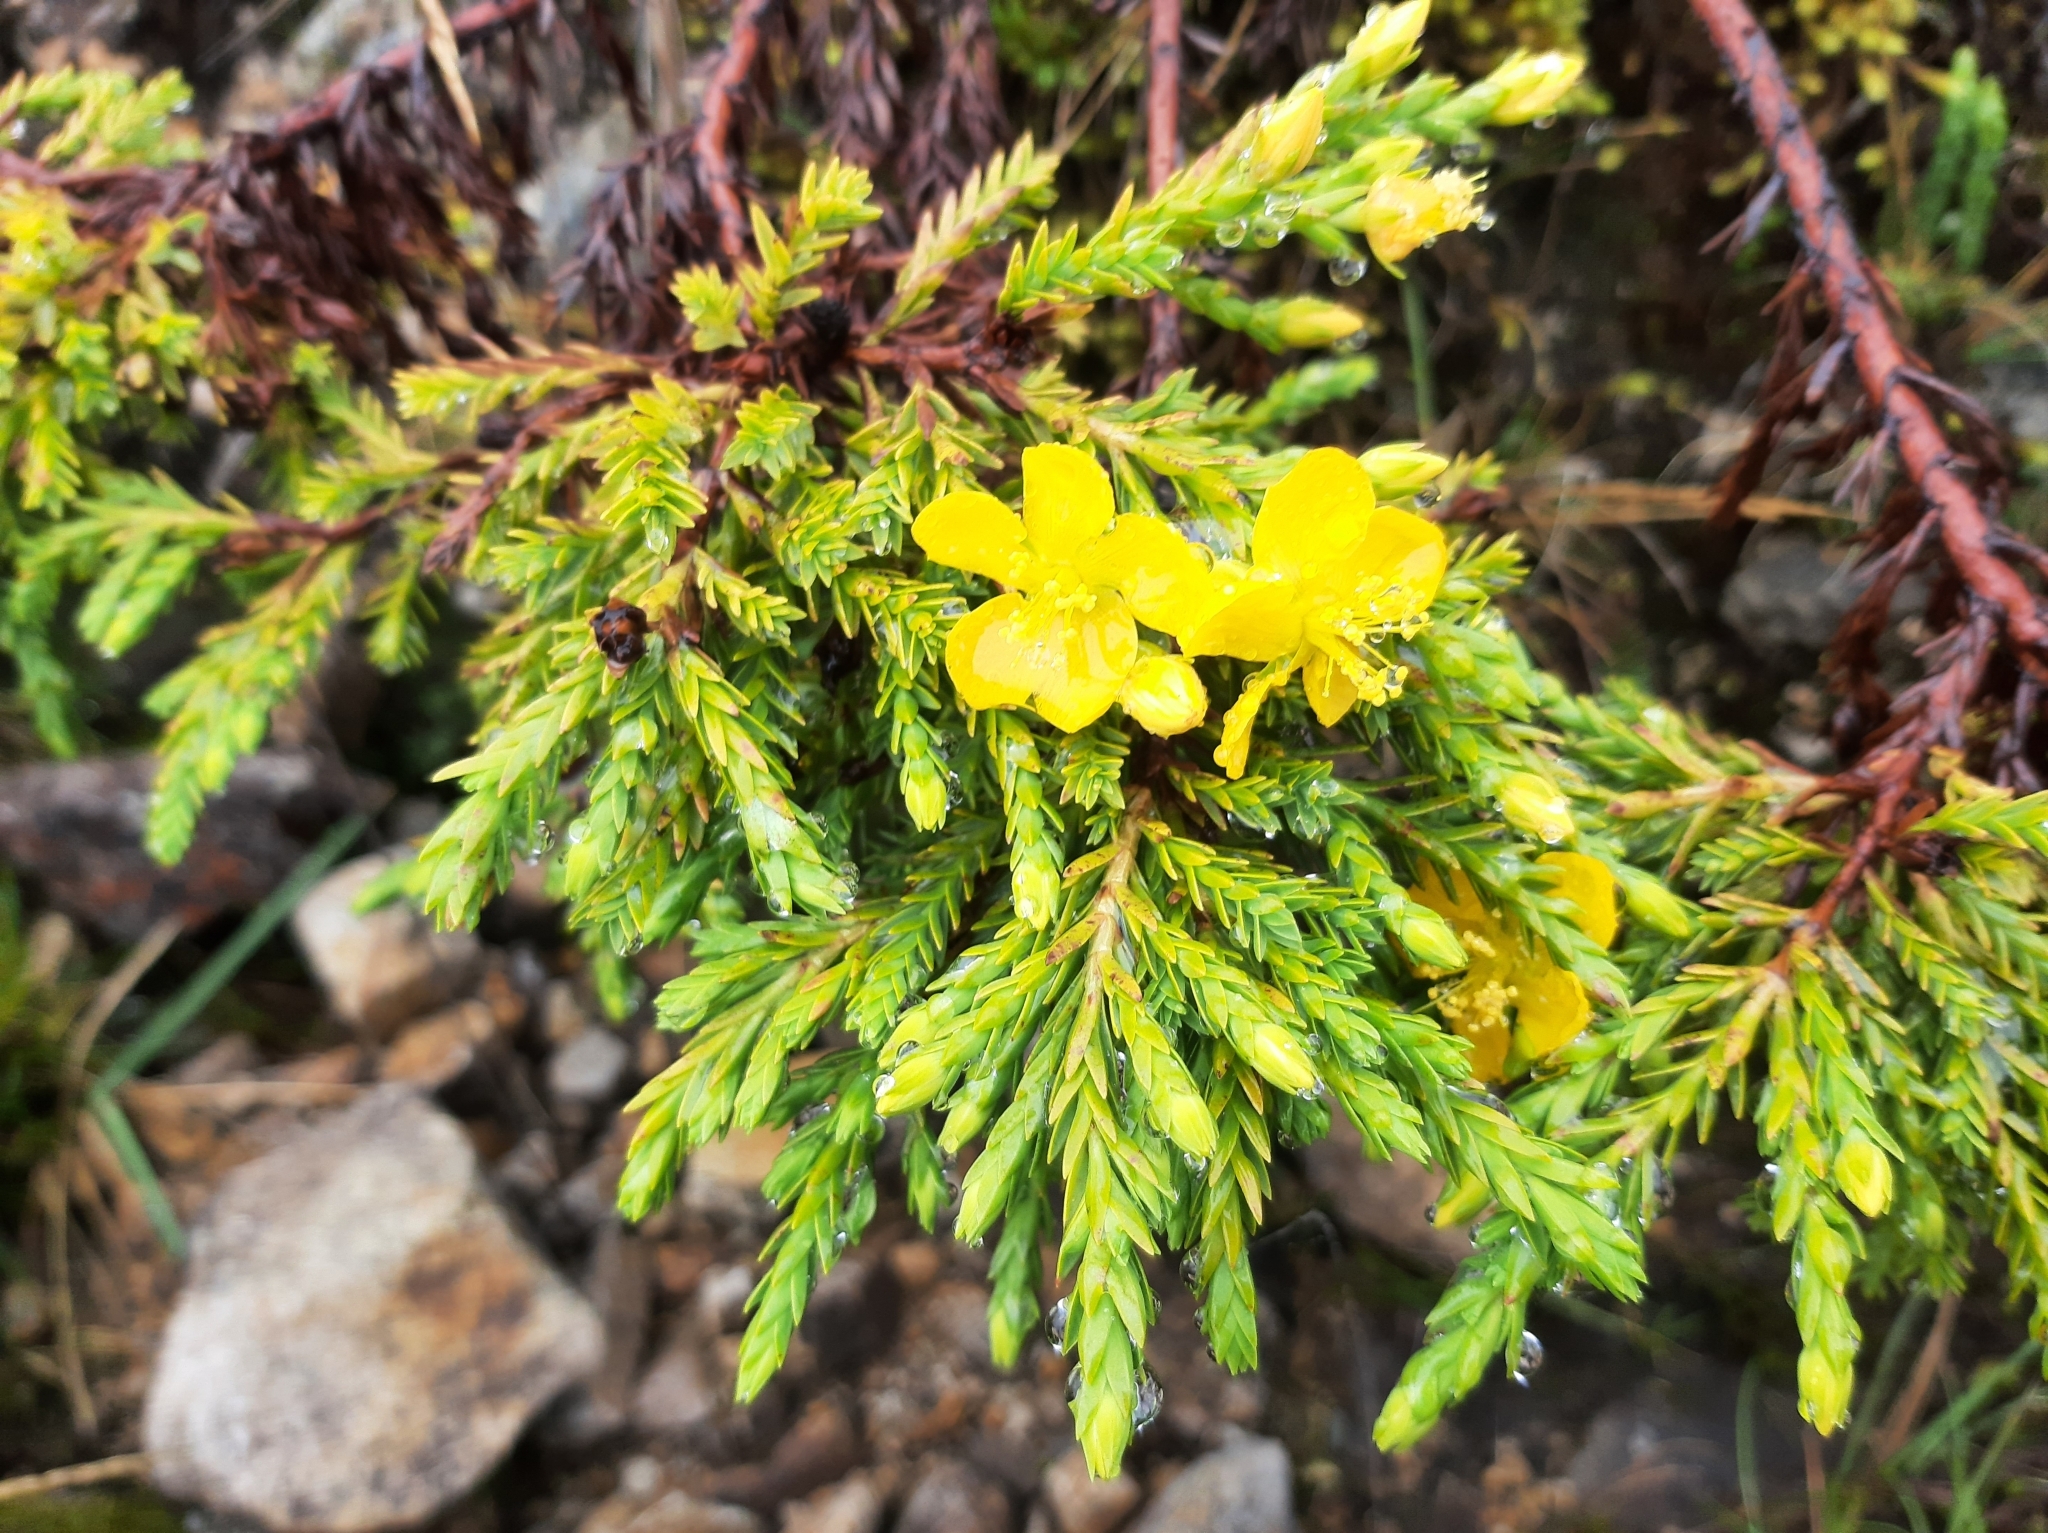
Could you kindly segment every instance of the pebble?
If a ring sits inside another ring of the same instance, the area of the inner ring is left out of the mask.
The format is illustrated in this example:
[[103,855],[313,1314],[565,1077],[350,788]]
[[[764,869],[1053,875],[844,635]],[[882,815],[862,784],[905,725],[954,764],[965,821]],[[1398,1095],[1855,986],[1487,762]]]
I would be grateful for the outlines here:
[[867,1474],[857,1474],[783,1507],[781,1533],[878,1533],[885,1511],[884,1500]]
[[1143,1494],[1131,1474],[1121,1473],[1109,1480],[1092,1479],[1083,1453],[1077,1446],[1060,1455],[1045,1471],[1040,1492],[1057,1525],[1058,1533],[1112,1533],[1136,1508]]
[[632,1047],[623,1037],[607,1028],[592,1026],[579,1031],[549,1057],[545,1077],[549,1097],[556,1105],[595,1106],[614,1096],[632,1058]]
[[896,1523],[894,1533],[1006,1533],[1012,1523],[1009,1498],[999,1485],[959,1459],[941,1458],[932,1462],[912,1491]]
[[401,899],[360,914],[352,906],[366,885],[389,867],[395,854],[379,853],[348,862],[315,885],[295,910],[291,921],[294,937],[333,1010],[345,1021],[384,1039],[400,1024],[450,1002],[467,987],[481,962],[477,937],[466,931],[440,932]]
[[1167,1485],[1131,1526],[1130,1533],[1297,1533],[1292,1506],[1292,1472],[1286,1448],[1278,1441],[1245,1435],[1193,1462]]

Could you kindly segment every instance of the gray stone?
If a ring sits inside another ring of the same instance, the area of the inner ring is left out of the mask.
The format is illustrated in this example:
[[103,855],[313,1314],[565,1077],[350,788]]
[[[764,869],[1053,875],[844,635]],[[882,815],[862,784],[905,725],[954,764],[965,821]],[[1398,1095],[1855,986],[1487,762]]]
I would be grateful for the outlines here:
[[231,1172],[193,1230],[190,1270],[165,1332],[144,1410],[143,1437],[158,1485],[169,1494],[257,1519],[281,1533],[360,1533],[418,1523],[460,1498],[487,1474],[541,1405],[599,1365],[603,1329],[592,1308],[520,1241],[481,1184],[470,1142],[455,1121],[406,1089],[377,1090],[318,1128]]
[[590,1106],[604,1102],[614,1094],[632,1058],[631,1046],[620,1036],[606,1027],[588,1026],[579,1031],[551,1055],[546,1066],[546,1083],[551,1099],[558,1104]]
[[719,1411],[722,1398],[695,1337],[686,1333],[672,1339],[643,1375],[635,1389],[630,1409],[631,1424],[641,1432],[658,1437],[684,1437],[714,1421]]
[[1429,1217],[1443,1187],[1443,1173],[1397,1153],[1388,1161],[1367,1160],[1357,1127],[1340,1113],[1332,1113],[1331,1133],[1300,1152],[1307,1179],[1343,1226],[1378,1243],[1446,1269],[1454,1267],[1472,1250],[1467,1226],[1438,1228]]
[[885,1510],[883,1498],[867,1475],[857,1475],[817,1491],[804,1500],[788,1503],[782,1509],[781,1533],[878,1533]]
[[599,1504],[579,1525],[578,1533],[762,1533],[762,1523],[756,1515],[741,1507],[699,1498],[681,1490],[672,1490],[652,1501],[628,1491]]
[[895,1526],[895,1533],[1007,1533],[1011,1520],[1009,1498],[999,1485],[960,1460],[937,1459],[919,1480],[905,1504]]
[[1090,1475],[1083,1452],[1078,1447],[1065,1452],[1045,1470],[1041,1493],[1061,1533],[1109,1533],[1123,1522],[1137,1506],[1141,1498],[1141,1488],[1128,1472],[1107,1480],[1097,1480]]
[[292,928],[300,949],[337,1015],[382,1037],[408,1019],[448,1003],[466,988],[481,962],[477,937],[466,931],[441,932],[401,899],[359,914],[353,905],[368,883],[388,868],[394,854],[381,853],[351,861],[327,876],[302,901],[292,917]]
[[1297,1526],[1292,1509],[1292,1473],[1287,1451],[1278,1441],[1246,1435],[1193,1462],[1160,1493],[1131,1527],[1130,1533],[1293,1533]]

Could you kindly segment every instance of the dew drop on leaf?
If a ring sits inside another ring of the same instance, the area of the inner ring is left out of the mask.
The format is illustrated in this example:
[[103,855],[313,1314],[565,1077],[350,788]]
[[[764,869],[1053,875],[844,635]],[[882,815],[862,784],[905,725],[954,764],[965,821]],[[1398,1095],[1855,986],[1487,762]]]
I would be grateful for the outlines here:
[[1229,219],[1220,224],[1215,231],[1215,237],[1218,243],[1227,248],[1235,248],[1243,243],[1247,233],[1247,225],[1243,219]]
[[1066,1399],[1071,1402],[1078,1398],[1082,1388],[1082,1373],[1080,1368],[1077,1364],[1069,1373],[1066,1386]]
[[1049,1308],[1044,1317],[1044,1333],[1048,1343],[1056,1349],[1063,1349],[1070,1310],[1070,1300],[1063,1296]]
[[1329,263],[1329,275],[1335,285],[1345,287],[1356,285],[1367,273],[1367,262],[1354,257],[1338,257]]
[[1526,1376],[1534,1373],[1542,1367],[1545,1357],[1544,1345],[1533,1332],[1525,1330],[1522,1334],[1517,1358],[1516,1371],[1518,1379],[1526,1385]]
[[1132,1426],[1134,1431],[1141,1431],[1159,1417],[1163,1407],[1164,1391],[1156,1377],[1148,1370],[1141,1374],[1137,1382],[1132,1414]]

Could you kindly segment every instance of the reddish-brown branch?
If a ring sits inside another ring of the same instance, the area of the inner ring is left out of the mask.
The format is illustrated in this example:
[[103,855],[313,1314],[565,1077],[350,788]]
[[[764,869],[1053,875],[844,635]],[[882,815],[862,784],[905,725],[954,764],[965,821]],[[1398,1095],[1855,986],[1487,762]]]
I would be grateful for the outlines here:
[[[310,101],[283,117],[272,130],[259,136],[251,158],[259,164],[292,153],[300,139],[337,125],[359,91],[385,92],[404,86],[420,60],[424,40],[392,48],[369,64],[334,81]],[[501,31],[524,21],[542,9],[542,0],[484,0],[450,18],[458,50],[466,51]]]
[[1691,0],[1731,72],[1780,175],[1808,260],[1816,270],[1831,313],[1851,342],[1858,373],[1880,410],[1907,472],[1939,517],[1943,545],[1965,583],[1999,609],[2008,638],[2036,665],[2048,656],[2048,631],[2033,594],[2020,575],[1989,549],[1990,525],[1973,490],[1958,473],[1952,448],[1914,382],[1916,374],[1890,327],[1876,277],[1866,261],[1773,48],[1743,0]]
[[753,69],[760,42],[762,22],[773,0],[739,0],[732,14],[730,34],[725,50],[706,88],[694,145],[699,180],[718,220],[720,250],[735,266],[745,258],[748,218],[739,196],[728,143],[735,117],[737,101]]
[[[1147,189],[1156,195],[1173,175],[1179,150],[1179,103],[1181,87],[1182,0],[1151,0],[1147,113]],[[1146,392],[1179,365],[1181,354],[1179,307],[1170,295],[1161,293],[1150,304],[1150,336],[1142,386]]]

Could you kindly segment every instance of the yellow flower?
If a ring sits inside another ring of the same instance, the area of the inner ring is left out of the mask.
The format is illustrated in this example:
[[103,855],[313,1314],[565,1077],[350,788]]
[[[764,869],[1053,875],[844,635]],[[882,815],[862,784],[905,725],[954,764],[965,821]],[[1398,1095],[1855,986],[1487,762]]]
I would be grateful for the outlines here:
[[1546,779],[1533,773],[1512,773],[1501,783],[1500,800],[1504,817],[1511,825],[1552,845],[1572,839],[1577,833],[1569,801],[1560,790]]
[[[946,664],[964,702],[977,709],[1027,704],[1064,732],[1085,728],[1117,701],[1141,662],[1136,621],[1168,632],[1184,624],[1207,590],[1207,571],[1192,546],[1161,518],[1139,514],[1116,518],[1110,478],[1088,453],[1067,445],[1039,445],[1023,451],[1023,516],[981,491],[953,492],[929,504],[914,521],[911,535],[930,558],[1012,588],[961,618],[947,639]],[[1145,727],[1185,716],[1197,698],[1206,711],[1206,696],[1186,659],[1160,656],[1176,674],[1168,681],[1157,666],[1148,666],[1129,706]],[[1157,705],[1167,687],[1178,688],[1178,705]]]
[[1475,199],[1479,184],[1459,171],[1446,170],[1430,175],[1389,175],[1377,181],[1359,202],[1333,216],[1331,221],[1341,228],[1364,234],[1374,254],[1390,267],[1442,234],[1465,228],[1480,217],[1481,210]]
[[1372,84],[1388,77],[1414,57],[1430,8],[1429,0],[1407,0],[1390,8],[1375,5],[1346,49],[1343,66],[1348,75],[1355,75],[1361,85]]
[[[1409,896],[1448,920],[1472,960],[1462,975],[1432,992],[1439,1010],[1457,1034],[1470,1042],[1473,1078],[1496,1082],[1571,1041],[1590,1020],[1590,1003],[1579,977],[1555,964],[1546,945],[1486,908],[1463,871],[1454,871],[1448,891],[1430,866],[1424,869],[1421,883]],[[1603,948],[1612,944],[1618,927],[1614,879],[1603,863],[1577,852],[1551,852],[1537,861],[1554,872],[1554,892],[1574,907],[1576,925]]]
[[1274,329],[1279,339],[1286,346],[1305,349],[1327,346],[1350,337],[1364,327],[1364,317],[1348,306],[1309,296],[1300,296],[1283,301],[1280,307]]
[[1309,700],[1320,722],[1334,724],[1361,698],[1371,707],[1398,695],[1406,668],[1388,662],[1374,647],[1391,635],[1409,636],[1422,624],[1447,562],[1444,538],[1437,526],[1406,512],[1376,504],[1370,479],[1357,459],[1335,448],[1310,451],[1265,497],[1252,533],[1252,564],[1223,560],[1209,573],[1214,594],[1175,633],[1185,654],[1225,655],[1265,665],[1227,715],[1216,759],[1234,777],[1243,773],[1252,722],[1264,699],[1301,667]]

